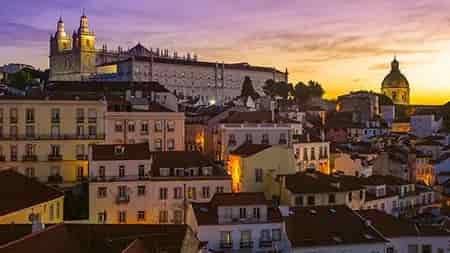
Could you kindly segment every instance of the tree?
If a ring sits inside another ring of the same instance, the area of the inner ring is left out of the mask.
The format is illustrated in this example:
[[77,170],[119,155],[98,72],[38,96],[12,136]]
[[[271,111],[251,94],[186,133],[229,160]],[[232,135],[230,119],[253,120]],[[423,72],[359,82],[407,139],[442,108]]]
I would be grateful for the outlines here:
[[27,85],[32,79],[32,77],[30,73],[26,71],[22,70],[19,71],[8,75],[8,79],[7,81],[8,85],[21,90],[25,90],[25,89]]
[[277,96],[278,96],[287,101],[288,97],[293,95],[293,89],[292,84],[281,81],[280,82],[276,82],[272,79],[270,79],[266,81],[264,87],[263,85],[263,90],[265,94],[273,98]]
[[308,84],[302,83],[304,82],[300,82],[295,86],[294,90],[295,96],[297,103],[301,104],[305,104],[306,103],[312,98],[317,97],[321,98],[322,97],[324,93],[324,89],[322,87],[320,83],[310,80],[312,81],[308,81]]
[[259,95],[255,90],[253,86],[252,81],[250,78],[251,77],[246,76],[243,83],[241,91],[241,97],[247,97],[249,96],[253,98],[254,99],[259,98]]

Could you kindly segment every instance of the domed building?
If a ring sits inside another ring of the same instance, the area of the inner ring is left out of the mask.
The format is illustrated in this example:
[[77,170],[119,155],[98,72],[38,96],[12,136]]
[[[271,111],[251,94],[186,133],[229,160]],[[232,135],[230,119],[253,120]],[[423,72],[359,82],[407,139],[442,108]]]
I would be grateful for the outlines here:
[[410,92],[409,83],[407,79],[400,71],[399,67],[399,63],[395,57],[391,64],[391,70],[389,74],[385,77],[382,83],[381,92],[390,98],[391,98],[394,104],[409,104],[410,98]]

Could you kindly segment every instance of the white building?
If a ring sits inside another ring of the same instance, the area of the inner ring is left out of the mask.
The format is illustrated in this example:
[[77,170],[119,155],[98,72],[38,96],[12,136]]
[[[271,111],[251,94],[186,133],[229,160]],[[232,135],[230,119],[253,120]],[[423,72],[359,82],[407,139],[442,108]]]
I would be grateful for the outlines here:
[[148,143],[151,151],[182,151],[185,147],[184,143],[185,137],[185,126],[184,128],[185,118],[184,113],[180,112],[175,112],[155,102],[151,102],[138,106],[127,104],[120,104],[108,105],[108,111],[105,115],[105,123],[106,143],[111,144],[121,144]]
[[319,207],[312,207],[292,208],[286,221],[286,228],[288,236],[292,246],[292,252],[297,253],[310,253],[314,252],[327,253],[345,252],[348,253],[360,253],[364,252],[373,253],[384,253],[386,248],[387,242],[383,237],[370,226],[367,225],[361,217],[347,207],[343,206],[323,206]]
[[298,122],[282,117],[273,112],[267,112],[258,111],[254,112],[236,112],[232,113],[226,118],[219,123],[214,125],[213,137],[213,150],[208,152],[212,153],[217,159],[222,160],[227,159],[230,152],[245,143],[263,144],[270,145],[281,145],[292,146],[294,135],[302,134],[302,124]]
[[389,240],[386,253],[441,253],[448,252],[450,232],[445,230],[438,226],[424,225],[420,225],[404,219],[398,218],[376,210],[366,210],[357,212],[366,220],[367,225],[368,224]]
[[304,171],[308,169],[313,169],[321,172],[326,174],[330,173],[330,158],[329,154],[330,148],[330,142],[326,141],[323,134],[319,137],[313,134],[307,133],[301,135],[296,135],[293,144],[294,155],[297,161],[297,165],[300,171]]
[[151,153],[147,144],[109,145],[93,145],[89,162],[90,180],[89,189],[89,220],[93,223],[106,223],[110,224],[123,223],[128,223],[132,224],[139,223],[153,224],[158,223],[185,223],[186,205],[191,201],[208,202],[216,192],[231,192],[231,178],[226,174],[225,170],[204,157],[198,152],[171,151]]
[[442,126],[443,121],[442,117],[438,119],[432,114],[426,115],[422,115],[418,114],[420,115],[412,115],[410,120],[411,126],[411,133],[419,137],[424,137],[429,136],[437,132]]
[[286,235],[284,221],[281,213],[279,209],[271,206],[269,201],[265,200],[264,193],[217,193],[209,203],[193,203],[193,209],[194,217],[192,226],[194,231],[198,232],[198,236],[201,241],[206,243],[206,248],[213,251],[236,252],[291,252],[289,242]]

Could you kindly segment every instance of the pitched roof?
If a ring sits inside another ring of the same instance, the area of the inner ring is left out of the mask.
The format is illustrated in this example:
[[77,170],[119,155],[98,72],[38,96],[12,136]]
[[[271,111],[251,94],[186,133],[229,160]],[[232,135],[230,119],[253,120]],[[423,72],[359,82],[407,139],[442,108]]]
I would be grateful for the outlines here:
[[272,112],[268,111],[253,111],[249,112],[235,112],[231,113],[228,117],[221,121],[221,123],[299,123],[299,122],[292,120],[288,118],[281,117],[280,115],[276,113],[275,116],[275,122],[272,121]]
[[232,155],[236,155],[246,157],[253,155],[271,147],[271,145],[262,144],[258,144],[244,143],[233,151],[231,153]]
[[265,197],[264,193],[260,192],[240,192],[236,193],[216,193],[211,200],[211,204],[218,206],[229,206],[250,205],[266,205],[270,203]]
[[340,177],[327,175],[319,172],[300,172],[298,173],[284,176],[285,178],[286,188],[293,193],[301,194],[310,193],[320,193],[337,192],[352,191],[364,189],[362,185],[358,183],[358,180],[350,180],[350,177],[346,178],[346,180],[342,179],[345,177]]
[[406,180],[390,175],[370,175],[372,176],[360,178],[360,180],[361,184],[366,185],[387,185],[394,186],[412,184]]
[[150,152],[149,147],[147,143],[141,143],[137,144],[106,144],[92,145],[92,160],[97,161],[102,161],[123,160],[146,160],[150,159]]
[[391,238],[397,237],[416,236],[450,236],[450,233],[443,230],[439,227],[422,225],[415,224],[414,222],[404,219],[395,217],[388,214],[384,212],[377,210],[361,210],[357,212],[367,220],[371,222],[369,223],[382,234],[386,237]]
[[[184,246],[186,235],[192,232],[187,225],[133,225],[79,224],[60,224],[51,227],[39,232],[28,235],[20,239],[0,246],[0,251],[7,253],[44,252],[87,253],[108,252],[113,253],[132,252],[140,252],[138,253],[152,252],[156,249],[172,253],[179,252]],[[190,241],[189,243],[192,247],[197,248]],[[137,238],[140,242],[136,245]],[[198,243],[197,239],[193,239]]]
[[68,92],[75,93],[73,92],[79,93],[106,92],[123,91],[133,89],[143,90],[157,92],[171,92],[166,88],[157,82],[152,81],[150,82],[119,81],[118,81],[52,81],[45,89],[50,92],[62,91],[66,93]]
[[41,183],[34,179],[25,176],[11,170],[0,171],[0,196],[2,196],[2,201],[0,201],[0,216],[26,208],[45,202],[64,196],[62,192]]
[[357,244],[365,244],[382,243],[386,242],[379,233],[365,224],[364,220],[353,211],[345,206],[320,206],[316,207],[310,207],[292,208],[289,216],[286,221],[286,228],[288,236],[293,248],[303,247],[324,246],[333,246]]

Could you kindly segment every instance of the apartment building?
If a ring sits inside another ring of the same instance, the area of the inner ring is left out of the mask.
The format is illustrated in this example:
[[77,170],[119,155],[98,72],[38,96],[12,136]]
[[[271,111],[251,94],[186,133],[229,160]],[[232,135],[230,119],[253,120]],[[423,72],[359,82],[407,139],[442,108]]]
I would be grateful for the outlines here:
[[89,218],[91,223],[100,223],[117,224],[122,223],[133,224],[142,223],[146,224],[185,223],[186,208],[189,202],[208,202],[216,192],[231,192],[231,179],[226,173],[223,167],[219,166],[203,156],[198,152],[172,151],[162,152],[150,152],[149,147],[146,143],[136,144],[96,145],[92,148],[89,166],[90,170],[89,201]]
[[89,145],[103,142],[105,138],[104,125],[104,116],[106,109],[106,101],[94,97],[70,96],[61,94],[50,96],[22,97],[15,97],[1,96],[0,101],[0,168],[13,168],[28,176],[37,178],[41,181],[56,184],[70,185],[87,176],[87,154]]
[[64,204],[64,193],[52,187],[43,184],[35,180],[18,173],[11,170],[0,171],[0,194],[2,197],[0,204],[0,224],[9,224],[13,223],[20,224],[29,224],[35,221],[45,224],[52,223],[59,223],[63,222]]
[[119,103],[114,101],[108,104],[108,111],[105,116],[106,134],[106,143],[111,144],[121,144],[148,143],[151,151],[183,151],[185,147],[185,117],[183,112],[175,112],[155,102],[142,101],[145,103],[135,104],[124,102]]
[[330,142],[326,141],[323,133],[321,136],[311,134],[309,132],[301,135],[296,135],[294,141],[293,146],[294,154],[296,161],[299,170],[304,171],[310,169],[316,170],[326,174],[330,174],[330,158],[329,154],[330,150]]
[[364,187],[355,180],[344,180],[338,177],[325,174],[315,171],[309,170],[311,171],[301,172],[289,175],[279,175],[277,181],[273,183],[271,190],[272,196],[276,196],[282,204],[290,206],[301,207],[333,205],[346,205],[355,210],[361,209],[363,206],[365,201],[366,195]]
[[194,216],[191,225],[198,234],[199,239],[206,244],[205,246],[207,250],[225,252],[290,252],[290,244],[286,236],[285,227],[282,215],[279,209],[271,206],[270,201],[267,201],[263,193],[216,193],[209,203],[193,203],[192,208]]
[[280,116],[274,112],[254,111],[256,112],[238,112],[230,113],[229,116],[213,126],[214,130],[213,139],[213,149],[214,157],[219,160],[227,160],[230,152],[245,143],[272,145],[279,145],[292,146],[293,140],[293,136],[302,133],[302,124],[298,122]]

